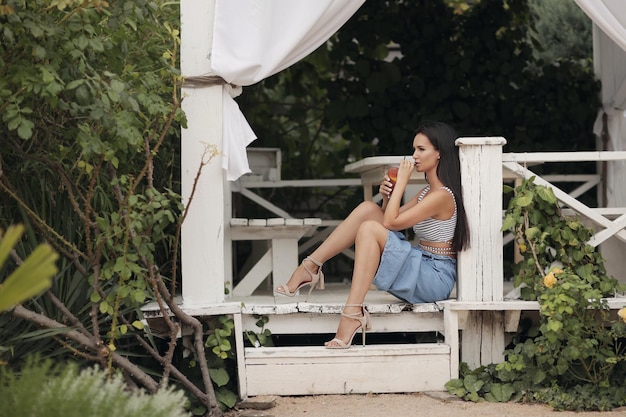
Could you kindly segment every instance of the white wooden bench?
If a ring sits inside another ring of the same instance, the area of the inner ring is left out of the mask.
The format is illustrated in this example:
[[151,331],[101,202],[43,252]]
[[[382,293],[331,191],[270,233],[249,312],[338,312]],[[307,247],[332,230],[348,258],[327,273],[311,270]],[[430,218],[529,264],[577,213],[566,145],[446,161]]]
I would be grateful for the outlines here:
[[[331,394],[440,391],[445,389],[443,385],[458,373],[457,365],[451,361],[451,350],[456,349],[443,340],[424,343],[399,343],[371,344],[371,336],[382,333],[397,333],[445,332],[442,307],[436,303],[415,305],[398,302],[366,301],[366,306],[372,317],[372,328],[368,333],[369,342],[365,347],[355,343],[350,349],[326,349],[322,344],[311,346],[247,347],[238,350],[238,370],[241,397],[264,395],[308,395]],[[243,331],[260,331],[256,324],[258,315],[266,315],[269,319],[268,326],[274,335],[323,335],[331,335],[335,333],[344,303],[323,303],[293,302],[286,304],[249,304],[242,306],[241,314],[235,316],[235,327],[244,330],[236,332],[239,347],[243,345]]]
[[233,296],[250,296],[268,276],[272,273],[272,288],[286,282],[298,265],[298,240],[304,236],[313,232],[322,223],[320,218],[293,219],[289,218],[252,219],[232,218],[230,222],[230,235],[232,241],[257,240],[265,240],[270,242],[269,247],[266,251],[242,279],[233,289]]
[[[462,301],[451,299],[435,303],[413,305],[401,302],[383,292],[368,293],[365,304],[372,317],[372,328],[368,333],[369,343],[363,348],[359,343],[346,350],[328,350],[320,344],[312,346],[255,347],[244,343],[244,332],[260,332],[257,322],[259,316],[268,316],[268,327],[274,336],[291,335],[332,335],[336,330],[343,304],[335,301],[274,303],[268,296],[264,302],[230,302],[195,308],[183,308],[187,313],[196,317],[232,315],[234,321],[240,398],[262,395],[314,395],[327,394],[442,391],[446,382],[459,376],[460,332],[474,332],[472,321],[467,319],[469,313],[489,313],[501,319],[505,332],[517,332],[521,313],[525,311],[538,313],[540,307],[537,301],[507,300],[494,302],[484,301]],[[417,343],[396,343],[374,344],[370,341],[375,334],[394,333],[424,333],[439,333],[436,341]],[[157,329],[161,314],[155,302],[143,307],[144,316],[152,329]],[[504,347],[489,341],[484,352],[478,352],[484,361],[504,355]],[[615,312],[626,305],[626,297],[606,298],[609,308]],[[469,357],[474,356],[477,352],[469,352]]]

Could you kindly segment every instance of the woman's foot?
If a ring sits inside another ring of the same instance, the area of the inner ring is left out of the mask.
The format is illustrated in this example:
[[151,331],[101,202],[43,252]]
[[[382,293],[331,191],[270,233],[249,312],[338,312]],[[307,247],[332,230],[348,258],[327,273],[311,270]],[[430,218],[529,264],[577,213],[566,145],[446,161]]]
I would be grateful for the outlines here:
[[276,288],[274,292],[279,295],[292,296],[300,289],[308,285],[311,286],[309,293],[310,295],[312,289],[317,285],[319,289],[324,289],[324,276],[321,268],[323,264],[310,257],[306,257],[296,269],[287,283]]
[[361,329],[363,336],[363,345],[365,345],[365,338],[366,330],[370,330],[370,319],[368,311],[360,304],[347,304],[344,308],[338,328],[337,332],[334,338],[324,344],[326,348],[333,349],[345,349],[350,347],[355,334]]

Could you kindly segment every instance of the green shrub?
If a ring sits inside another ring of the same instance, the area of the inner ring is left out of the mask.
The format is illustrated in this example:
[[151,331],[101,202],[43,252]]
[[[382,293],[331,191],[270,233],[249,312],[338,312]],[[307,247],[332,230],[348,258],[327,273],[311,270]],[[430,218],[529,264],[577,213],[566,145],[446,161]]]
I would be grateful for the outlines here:
[[20,372],[13,371],[6,368],[0,368],[0,417],[155,417],[186,417],[190,415],[185,412],[186,399],[182,391],[175,391],[170,388],[164,388],[152,395],[143,391],[129,391],[120,374],[108,379],[107,373],[97,368],[80,369],[74,365],[53,365],[51,361],[39,362],[30,360]]
[[516,286],[523,286],[522,297],[540,303],[540,320],[538,326],[529,331],[527,338],[505,352],[506,361],[470,370],[464,367],[461,372],[461,378],[449,381],[446,385],[449,392],[471,401],[487,400],[501,402],[522,400],[546,403],[559,410],[609,410],[626,404],[626,387],[623,383],[623,376],[626,370],[626,308],[622,308],[614,320],[603,297],[611,296],[622,288],[615,279],[606,275],[602,256],[594,247],[586,243],[593,233],[577,219],[564,217],[551,188],[535,185],[531,177],[515,189],[515,195],[510,201],[502,230],[512,230],[524,259],[517,264]]

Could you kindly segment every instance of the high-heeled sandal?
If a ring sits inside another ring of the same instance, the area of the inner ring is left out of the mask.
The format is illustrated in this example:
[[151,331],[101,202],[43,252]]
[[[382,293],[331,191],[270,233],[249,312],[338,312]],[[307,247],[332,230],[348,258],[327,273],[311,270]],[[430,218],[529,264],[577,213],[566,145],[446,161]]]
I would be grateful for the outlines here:
[[[310,295],[314,287],[316,287],[321,290],[325,289],[324,280],[324,276],[322,269],[323,264],[314,259],[309,256],[307,256],[301,263],[305,270],[310,276],[311,280],[300,283],[296,289],[292,293],[286,284],[281,285],[274,290],[274,294],[277,295],[291,297],[296,296],[301,288],[311,285],[310,286],[307,296],[307,300]],[[304,262],[308,260],[318,266],[318,270],[316,274],[315,274],[306,266]]]
[[[341,315],[347,318],[359,321],[361,325],[355,329],[347,343],[336,337],[325,344],[325,348],[330,349],[347,349],[351,347],[354,336],[360,329],[362,332],[362,345],[365,346],[366,338],[366,331],[371,329],[370,313],[364,307],[362,304],[347,304],[343,307],[360,307],[361,311],[358,313],[346,313],[342,311]],[[337,345],[330,345],[334,342]]]

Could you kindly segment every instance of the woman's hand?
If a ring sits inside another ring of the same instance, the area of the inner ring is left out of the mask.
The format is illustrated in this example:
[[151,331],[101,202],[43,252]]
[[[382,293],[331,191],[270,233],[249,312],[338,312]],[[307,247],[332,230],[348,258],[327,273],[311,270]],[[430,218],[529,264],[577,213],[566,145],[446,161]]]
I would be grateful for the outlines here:
[[382,195],[387,196],[387,198],[389,198],[391,194],[391,192],[393,188],[393,184],[390,178],[386,173],[379,187],[379,193]]
[[397,175],[397,178],[395,183],[390,179],[388,172],[384,177],[379,187],[379,193],[388,197],[389,198],[398,181],[402,181],[405,188],[409,180],[411,175],[414,170],[414,165],[412,160],[403,160],[400,164]]
[[398,172],[398,176],[397,183],[402,183],[405,188],[412,174],[415,169],[415,166],[412,158],[410,159],[405,159],[401,161]]

